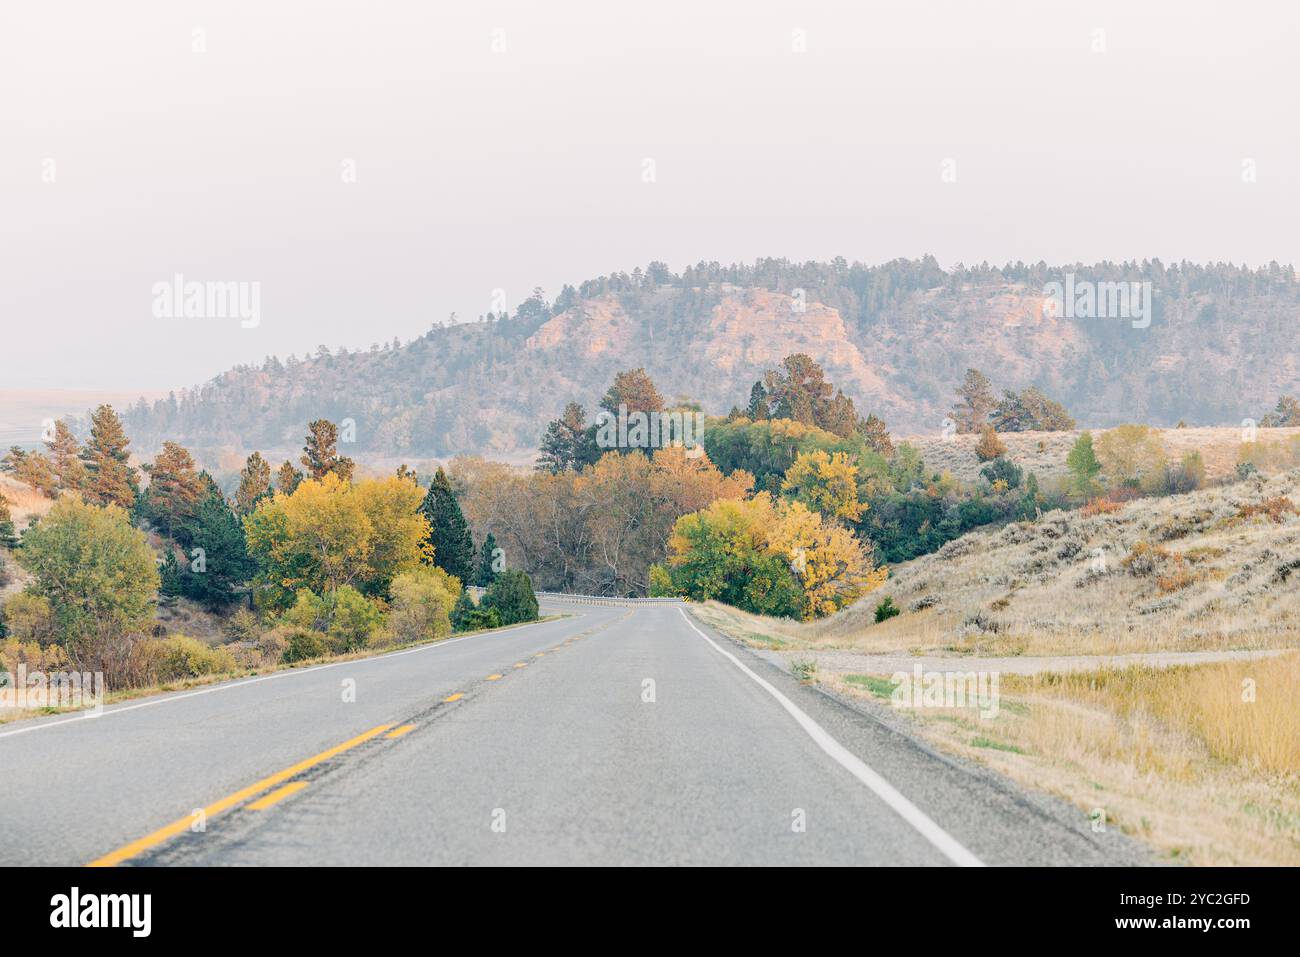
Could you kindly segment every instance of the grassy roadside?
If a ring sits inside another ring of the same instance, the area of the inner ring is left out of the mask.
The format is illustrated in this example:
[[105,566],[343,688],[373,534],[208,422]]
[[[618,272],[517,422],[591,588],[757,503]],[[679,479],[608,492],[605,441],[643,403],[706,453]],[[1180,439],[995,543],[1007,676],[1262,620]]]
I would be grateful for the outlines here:
[[[892,706],[895,683],[888,675],[845,674],[807,667],[798,676],[850,700],[872,702],[898,712],[919,735],[944,750],[989,767],[1022,784],[1073,802],[1095,821],[1149,843],[1165,861],[1195,865],[1300,865],[1300,710],[1293,701],[1300,684],[1300,652],[1273,658],[1165,668],[1136,667],[1032,676],[1000,675],[996,714],[985,718],[973,700],[964,708]],[[725,634],[759,648],[791,647],[787,630],[799,626],[750,616],[718,605],[696,605],[691,610]],[[973,659],[956,658],[953,669],[978,669]]]
[[[559,620],[570,617],[567,613],[540,617],[534,621],[511,625],[453,633],[444,637],[382,648],[362,649],[345,654],[324,656],[290,663],[280,663],[258,667],[243,668],[230,672],[221,672],[147,686],[107,691],[103,704],[110,705],[154,695],[188,690],[225,682],[260,676],[288,670],[299,670],[317,666],[379,657],[457,639],[495,632],[505,632],[532,625]],[[38,709],[12,709],[0,710],[0,726],[15,721],[56,714],[75,713],[86,709],[49,707]]]

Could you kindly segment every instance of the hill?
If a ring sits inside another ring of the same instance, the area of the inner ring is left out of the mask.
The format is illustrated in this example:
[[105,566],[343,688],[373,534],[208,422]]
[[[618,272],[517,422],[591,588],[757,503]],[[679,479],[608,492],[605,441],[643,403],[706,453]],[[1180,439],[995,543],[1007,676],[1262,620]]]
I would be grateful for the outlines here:
[[[661,264],[565,287],[552,303],[538,291],[512,314],[489,315],[476,322],[436,325],[418,339],[358,351],[319,349],[308,357],[270,358],[260,366],[237,367],[198,387],[130,409],[126,424],[142,453],[170,437],[193,447],[210,463],[225,452],[297,450],[306,421],[320,416],[356,423],[355,451],[397,459],[442,458],[467,452],[515,461],[530,459],[547,422],[571,399],[592,406],[619,369],[645,367],[666,397],[688,396],[714,415],[746,402],[749,384],[793,351],[810,353],[863,411],[881,415],[896,434],[940,434],[955,386],[968,366],[982,369],[1000,390],[1036,385],[1065,403],[1083,427],[1099,427],[1132,420],[1158,425],[1230,425],[1258,417],[1300,382],[1300,286],[1291,267],[1134,263],[1049,268],[1045,264],[943,269],[930,257],[875,266],[762,260],[749,267],[701,263],[675,275]],[[1047,286],[1067,274],[1079,282],[1151,283],[1149,324],[1121,318],[1073,318],[1055,308]]]

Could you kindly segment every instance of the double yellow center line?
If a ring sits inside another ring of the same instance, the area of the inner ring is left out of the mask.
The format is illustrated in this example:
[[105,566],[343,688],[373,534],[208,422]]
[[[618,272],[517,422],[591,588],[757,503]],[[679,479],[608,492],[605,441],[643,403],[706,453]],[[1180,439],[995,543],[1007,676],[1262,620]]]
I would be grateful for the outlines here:
[[[394,724],[384,724],[371,729],[349,740],[258,781],[211,804],[194,814],[188,815],[91,862],[88,866],[99,867],[114,866],[137,856],[190,829],[196,817],[206,820],[285,782],[292,777],[358,746],[375,737],[394,728]],[[290,795],[293,791],[283,789],[257,803],[265,807]]]

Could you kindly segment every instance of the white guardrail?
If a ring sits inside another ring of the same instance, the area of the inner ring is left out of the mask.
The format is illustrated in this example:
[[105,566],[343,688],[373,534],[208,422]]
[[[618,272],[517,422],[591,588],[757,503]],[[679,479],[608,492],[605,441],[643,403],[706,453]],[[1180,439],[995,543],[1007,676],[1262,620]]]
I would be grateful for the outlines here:
[[[639,598],[605,596],[543,591],[535,591],[539,603],[569,603],[601,605],[683,604],[685,600],[675,597]],[[484,589],[479,586],[469,586],[469,590],[477,599],[481,599]]]

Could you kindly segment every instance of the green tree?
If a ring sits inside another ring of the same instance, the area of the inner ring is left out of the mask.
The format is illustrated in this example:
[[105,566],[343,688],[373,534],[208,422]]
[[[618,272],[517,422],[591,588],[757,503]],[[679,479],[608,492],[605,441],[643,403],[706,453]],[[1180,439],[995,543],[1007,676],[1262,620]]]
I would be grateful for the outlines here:
[[499,547],[493,534],[489,532],[485,537],[481,551],[475,584],[482,587],[486,587],[492,584],[500,572],[504,569],[503,554],[498,555]]
[[1008,390],[1004,390],[1004,396],[992,412],[992,424],[998,432],[1043,431],[1069,431],[1074,429],[1075,421],[1061,404],[1052,400],[1035,387],[1029,387],[1017,394]]
[[888,459],[893,457],[895,452],[893,443],[885,422],[874,414],[870,414],[859,425],[858,429],[867,443],[868,447],[878,454]]
[[432,562],[463,582],[473,581],[474,551],[471,534],[446,472],[439,466],[420,507],[421,512],[428,521],[430,530],[428,540],[433,549]]
[[269,493],[271,485],[271,472],[269,463],[255,450],[248,458],[240,474],[240,480],[235,496],[235,509],[241,515],[246,515],[252,512],[259,500]]
[[85,496],[88,502],[98,505],[117,505],[125,509],[132,509],[139,494],[136,470],[129,465],[128,439],[118,416],[111,406],[103,404],[92,413],[90,438],[81,452],[81,459],[86,469]]
[[182,565],[180,576],[180,590],[182,594],[214,610],[224,609],[230,605],[255,572],[255,566],[248,554],[242,523],[217,489],[209,489],[178,535],[188,552],[188,561]]
[[17,543],[17,539],[14,524],[7,499],[0,493],[0,547],[13,548]]
[[389,630],[398,641],[407,642],[445,638],[452,630],[450,614],[462,592],[459,582],[437,566],[421,566],[395,577],[391,586],[392,597],[388,619]]
[[1292,396],[1282,394],[1273,410],[1263,416],[1259,424],[1267,428],[1300,426],[1300,400]]
[[753,421],[764,420],[770,418],[770,409],[766,390],[761,380],[753,382],[748,404],[745,411],[745,416]]
[[353,473],[354,463],[352,459],[339,456],[337,451],[338,431],[334,423],[325,419],[318,419],[309,423],[303,454],[300,460],[310,478],[319,479],[328,474],[335,474],[345,481],[350,481]]
[[132,527],[127,512],[118,506],[99,508],[69,496],[58,500],[43,519],[25,533],[17,559],[34,578],[28,590],[50,600],[61,640],[75,661],[82,665],[106,657],[113,641],[147,627],[160,582],[154,555],[143,532]]
[[506,625],[536,620],[538,616],[538,604],[530,577],[520,569],[508,569],[501,572],[496,579],[486,590],[480,603],[480,609],[487,611],[495,610],[500,616],[501,624]]
[[1085,498],[1095,495],[1099,489],[1097,479],[1102,467],[1095,454],[1091,433],[1086,431],[1081,434],[1068,454],[1066,462],[1069,473],[1068,486],[1072,494]]
[[540,454],[535,467],[539,471],[557,474],[567,471],[576,471],[595,460],[594,436],[587,427],[585,409],[578,402],[569,402],[560,417],[549,424],[540,446]]

